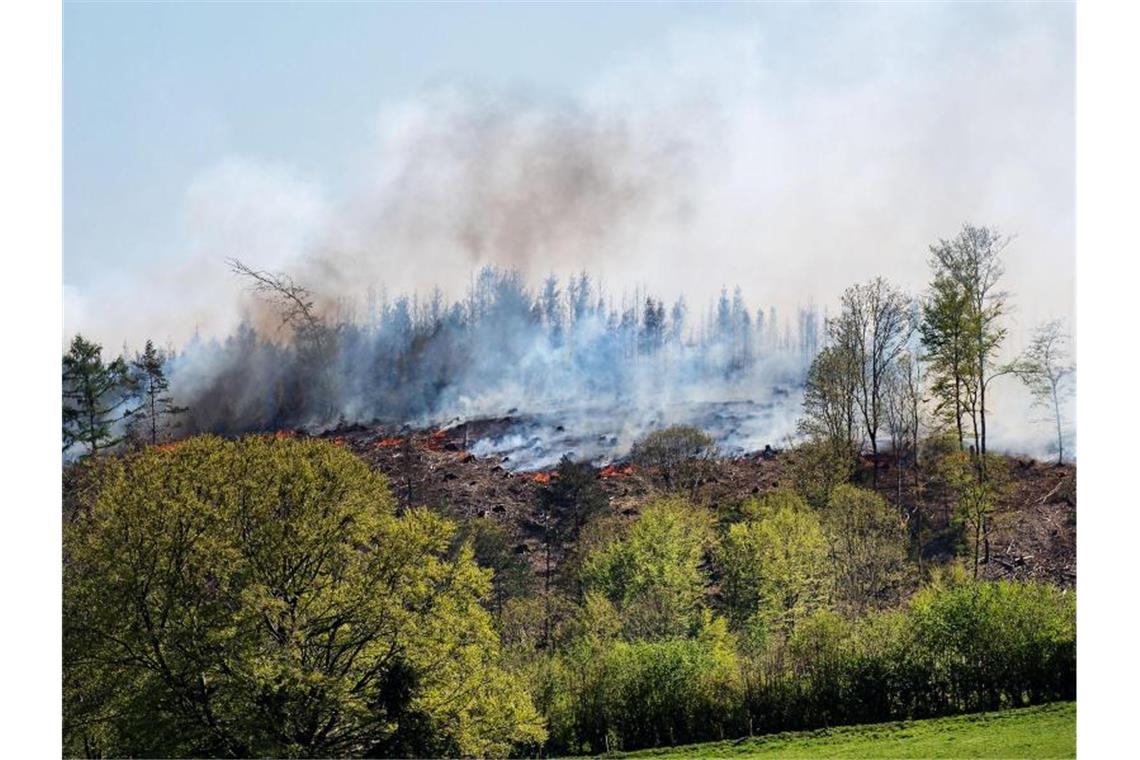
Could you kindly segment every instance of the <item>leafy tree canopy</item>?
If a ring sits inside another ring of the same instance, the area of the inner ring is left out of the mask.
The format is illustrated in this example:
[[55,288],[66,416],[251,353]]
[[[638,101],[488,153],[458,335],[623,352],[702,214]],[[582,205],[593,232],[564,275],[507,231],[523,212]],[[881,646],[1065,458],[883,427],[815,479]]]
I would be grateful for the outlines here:
[[516,745],[542,742],[546,732],[529,698],[497,663],[499,643],[480,600],[489,591],[489,574],[474,563],[469,548],[449,556],[452,525],[422,510],[396,517],[386,482],[347,452],[326,442],[253,437],[234,442],[204,436],[110,462],[90,511],[78,510],[64,530],[64,754],[98,753],[125,756],[302,756],[503,755]]

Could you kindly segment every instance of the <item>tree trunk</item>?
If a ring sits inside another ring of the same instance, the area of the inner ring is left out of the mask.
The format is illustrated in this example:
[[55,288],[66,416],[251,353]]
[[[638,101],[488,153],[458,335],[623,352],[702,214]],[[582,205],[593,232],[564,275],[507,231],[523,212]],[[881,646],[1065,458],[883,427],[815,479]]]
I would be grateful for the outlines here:
[[1053,382],[1051,388],[1055,413],[1055,417],[1058,446],[1058,456],[1057,465],[1063,464],[1063,438],[1060,408],[1056,382]]

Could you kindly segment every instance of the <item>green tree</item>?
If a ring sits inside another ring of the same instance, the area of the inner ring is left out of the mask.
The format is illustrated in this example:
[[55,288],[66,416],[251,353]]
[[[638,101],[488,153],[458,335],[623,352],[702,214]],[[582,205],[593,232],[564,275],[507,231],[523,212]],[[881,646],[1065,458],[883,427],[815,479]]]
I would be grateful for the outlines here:
[[451,524],[421,509],[396,517],[386,481],[340,447],[321,441],[255,437],[232,442],[201,436],[168,451],[152,447],[112,465],[88,516],[81,511],[66,525],[64,539],[64,753],[133,756],[306,756],[503,755],[517,744],[541,743],[545,733],[531,701],[497,663],[498,640],[480,600],[489,590],[489,573],[478,568],[467,548],[450,558]]
[[523,598],[532,592],[535,578],[527,555],[517,552],[518,540],[507,527],[491,519],[475,517],[459,521],[453,541],[453,556],[459,556],[464,545],[469,546],[479,566],[493,571],[491,593],[487,600],[489,608],[500,619],[505,605],[513,599]]
[[958,309],[958,314],[948,314],[946,318],[956,320],[963,333],[962,338],[966,360],[967,388],[975,395],[971,407],[975,415],[975,448],[979,455],[981,472],[985,475],[987,420],[986,390],[990,382],[1008,371],[996,364],[995,357],[1007,333],[1002,323],[1007,311],[1007,294],[999,289],[999,281],[1004,272],[999,256],[1012,240],[995,229],[964,224],[958,235],[952,240],[942,240],[931,248],[931,264],[936,284],[940,282],[954,295],[950,305]]
[[588,591],[598,591],[611,601],[622,615],[626,636],[631,639],[658,638],[688,634],[698,620],[705,601],[707,580],[702,568],[703,558],[714,537],[710,515],[681,499],[671,498],[649,503],[625,534],[586,557],[582,570],[584,587]]
[[608,506],[608,498],[599,484],[597,470],[587,462],[575,462],[568,455],[562,457],[551,480],[540,489],[539,498],[542,508],[550,513],[553,530],[562,541],[575,541],[582,529],[591,519],[605,511]]
[[828,603],[831,587],[827,542],[816,514],[794,493],[776,491],[744,505],[743,510],[748,518],[729,527],[717,552],[718,565],[721,572],[721,592],[728,617],[738,629],[757,624],[766,632],[779,632],[786,636],[792,634],[799,619]]
[[161,433],[165,433],[173,423],[175,417],[189,410],[185,407],[176,406],[169,392],[169,381],[166,376],[164,367],[167,360],[165,353],[155,348],[153,342],[148,339],[143,352],[131,362],[132,385],[141,396],[141,405],[133,411],[130,416],[132,430],[136,435],[140,435],[152,445],[157,444]]
[[835,487],[823,514],[823,525],[829,541],[837,579],[838,598],[855,609],[881,605],[893,601],[904,575],[908,544],[906,528],[896,509],[876,492],[846,484]]
[[974,579],[978,577],[980,564],[989,562],[989,538],[993,525],[993,517],[999,502],[1010,486],[1010,477],[1006,460],[994,457],[983,475],[976,460],[961,451],[945,455],[938,465],[938,475],[952,493],[957,505],[955,520],[965,528],[972,557],[972,570]]
[[63,409],[63,446],[64,452],[78,444],[86,446],[87,453],[95,455],[102,449],[112,447],[121,440],[114,432],[114,425],[126,415],[121,411],[128,401],[129,376],[125,361],[120,357],[104,364],[101,346],[76,334],[62,361]]
[[958,448],[965,451],[965,435],[964,417],[968,414],[974,420],[974,412],[970,390],[975,373],[973,367],[975,344],[970,338],[969,307],[968,295],[958,281],[936,265],[929,292],[923,304],[920,332],[931,384],[931,390],[937,400],[934,412],[943,419],[952,422],[957,435]]

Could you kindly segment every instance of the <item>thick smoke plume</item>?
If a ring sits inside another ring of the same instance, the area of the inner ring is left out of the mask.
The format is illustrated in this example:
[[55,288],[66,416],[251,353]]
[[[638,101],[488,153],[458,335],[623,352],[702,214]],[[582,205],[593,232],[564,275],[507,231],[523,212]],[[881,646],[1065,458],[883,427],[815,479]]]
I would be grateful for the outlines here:
[[[447,422],[450,417],[573,409],[628,438],[649,426],[705,416],[679,408],[694,401],[748,399],[767,405],[762,427],[749,422],[721,439],[778,444],[791,429],[798,403],[776,390],[795,387],[811,354],[801,333],[817,329],[845,286],[881,273],[918,296],[927,282],[927,246],[968,220],[1018,234],[1007,255],[1007,283],[1017,307],[1008,344],[1016,351],[1033,325],[1050,318],[1071,319],[1073,307],[1073,73],[1071,29],[1052,15],[1009,10],[1001,45],[963,44],[946,36],[953,10],[934,6],[888,13],[868,10],[862,23],[840,27],[825,50],[790,61],[775,54],[770,35],[710,29],[677,36],[600,73],[591,86],[559,96],[447,86],[381,109],[375,144],[362,150],[355,176],[318,180],[284,164],[232,157],[203,172],[190,186],[175,255],[101,293],[69,290],[68,323],[113,346],[152,337],[186,347],[173,367],[174,381],[203,429],[246,429],[372,420]],[[293,276],[311,290],[336,342],[332,353],[313,352],[277,329],[276,317],[224,269],[227,256]],[[718,323],[718,295],[726,284],[747,294],[751,352],[743,363]],[[645,301],[651,295],[671,308],[683,295],[687,304],[681,334],[646,348]],[[995,439],[1027,451],[1047,439],[1023,414],[995,415]],[[575,312],[579,271],[591,272],[587,310]],[[996,401],[1020,410],[1024,395],[1011,385]],[[557,275],[558,299],[543,292],[549,274]],[[759,324],[775,306],[779,325]],[[817,324],[801,332],[801,309]]]
[[[654,427],[684,422],[710,429],[727,451],[755,450],[792,432],[791,404],[819,341],[819,317],[813,310],[800,310],[795,321],[781,325],[777,310],[751,312],[738,289],[731,298],[726,290],[708,315],[690,315],[682,298],[669,307],[651,296],[627,295],[619,303],[600,292],[586,273],[571,277],[563,287],[555,276],[547,278],[541,290],[532,294],[517,271],[482,268],[464,299],[449,304],[437,290],[429,300],[371,294],[361,315],[319,314],[314,300],[287,281],[288,295],[276,304],[290,330],[287,340],[271,340],[247,322],[225,341],[194,342],[171,362],[177,391],[190,402],[190,430],[229,433],[299,427],[318,430],[353,423],[432,426],[506,415],[516,420],[502,436],[473,442],[474,453],[509,453],[512,467],[547,467],[564,454],[602,461],[624,453],[635,439]],[[263,275],[234,266],[252,281]]]

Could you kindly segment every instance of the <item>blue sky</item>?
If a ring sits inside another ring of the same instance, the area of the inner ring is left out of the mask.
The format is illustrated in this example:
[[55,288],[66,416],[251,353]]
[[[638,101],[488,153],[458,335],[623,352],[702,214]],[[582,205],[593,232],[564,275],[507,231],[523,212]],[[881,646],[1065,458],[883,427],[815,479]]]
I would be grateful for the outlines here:
[[[64,3],[64,257],[68,331],[87,326],[109,343],[140,338],[136,323],[161,324],[162,337],[179,340],[223,306],[221,258],[239,248],[331,246],[330,226],[350,228],[357,239],[376,224],[357,219],[360,204],[393,205],[390,196],[360,191],[389,165],[410,160],[397,149],[408,137],[393,126],[410,107],[422,129],[454,114],[431,99],[440,91],[464,92],[459,130],[481,123],[469,104],[495,101],[512,92],[541,103],[538,120],[563,107],[646,143],[666,137],[704,170],[685,178],[683,203],[696,208],[697,223],[683,235],[673,226],[643,240],[624,236],[607,244],[655,251],[609,273],[618,280],[636,276],[665,291],[679,283],[709,290],[739,281],[755,299],[773,301],[789,290],[822,300],[862,271],[842,264],[871,254],[908,286],[921,282],[924,241],[951,235],[965,218],[1014,230],[1037,252],[1011,261],[1011,276],[1053,298],[1071,293],[1070,270],[1042,280],[1041,262],[1072,266],[1073,7],[1066,4],[437,4]],[[188,281],[160,282],[154,271],[177,266],[211,271],[198,298],[181,298]],[[684,251],[658,253],[669,240],[710,241],[707,262],[686,277]],[[394,258],[379,267],[399,287],[424,287],[424,272],[397,271]],[[891,225],[888,248],[900,251],[896,261],[882,254],[881,229]],[[122,306],[143,289],[150,300],[141,311]],[[569,255],[552,247],[552,269]],[[688,116],[706,95],[708,112]],[[594,257],[583,265],[605,267],[609,259]],[[447,270],[478,264],[467,256]],[[437,161],[431,172],[453,171]]]
[[159,255],[171,241],[162,241],[192,176],[213,162],[233,154],[287,161],[305,173],[329,178],[345,171],[370,138],[377,112],[384,103],[413,97],[423,89],[454,82],[493,87],[526,87],[552,93],[569,92],[624,53],[684,25],[714,20],[755,25],[763,10],[754,6],[631,5],[309,4],[65,4],[65,259],[67,280],[81,284],[101,268]]

